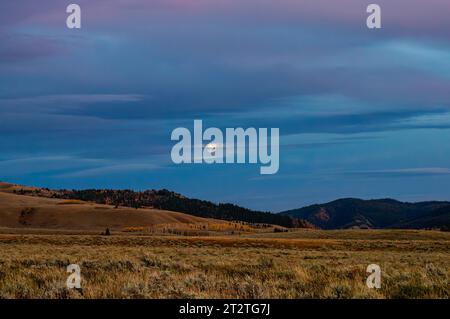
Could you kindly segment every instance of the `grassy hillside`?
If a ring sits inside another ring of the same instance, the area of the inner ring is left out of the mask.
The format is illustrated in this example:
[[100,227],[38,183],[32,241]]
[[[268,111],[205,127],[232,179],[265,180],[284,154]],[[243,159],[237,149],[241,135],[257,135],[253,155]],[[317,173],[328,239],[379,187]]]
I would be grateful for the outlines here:
[[120,230],[130,227],[146,227],[161,224],[183,223],[187,224],[204,223],[210,220],[202,218],[186,214],[175,212],[153,209],[135,209],[123,207],[118,208],[108,205],[103,205],[72,200],[63,200],[13,194],[4,192],[0,192],[0,227],[17,228],[71,229],[84,230],[104,230],[108,228]]
[[112,205],[117,207],[150,208],[180,212],[199,217],[210,218],[232,221],[238,221],[250,223],[269,224],[277,225],[285,227],[312,227],[309,224],[291,217],[267,212],[255,211],[231,204],[218,204],[202,200],[188,198],[180,194],[166,190],[148,190],[144,191],[101,189],[71,190],[52,190],[44,188],[29,187],[4,183],[0,183],[0,191],[14,193],[20,195],[25,195],[48,198],[70,199],[101,204]]

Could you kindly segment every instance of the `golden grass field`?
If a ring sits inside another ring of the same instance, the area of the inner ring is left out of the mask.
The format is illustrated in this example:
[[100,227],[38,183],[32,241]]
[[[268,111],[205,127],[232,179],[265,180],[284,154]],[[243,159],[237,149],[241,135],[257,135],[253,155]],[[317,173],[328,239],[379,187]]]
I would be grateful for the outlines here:
[[[136,209],[81,202],[12,194],[10,186],[4,184],[0,189],[0,298],[446,298],[450,298],[450,232],[416,230],[345,230],[327,231],[308,229],[299,229],[275,233],[272,226],[267,227],[195,217],[190,215],[148,208]],[[382,270],[381,289],[369,289],[366,285],[366,269],[369,264],[378,264]],[[81,290],[66,288],[67,273],[65,268],[70,264],[78,264],[81,269]],[[112,232],[111,236],[100,236],[107,226]]]
[[[114,235],[110,236],[78,235],[40,235],[0,234],[0,298],[449,298],[450,258],[450,234],[428,231],[336,231],[298,230],[290,233],[276,234],[286,238],[274,238],[273,234],[250,234],[246,237],[237,235],[219,237]],[[382,289],[368,289],[365,283],[367,277],[366,266],[372,263],[380,265],[382,272]],[[73,263],[81,265],[81,290],[66,289],[66,266]]]

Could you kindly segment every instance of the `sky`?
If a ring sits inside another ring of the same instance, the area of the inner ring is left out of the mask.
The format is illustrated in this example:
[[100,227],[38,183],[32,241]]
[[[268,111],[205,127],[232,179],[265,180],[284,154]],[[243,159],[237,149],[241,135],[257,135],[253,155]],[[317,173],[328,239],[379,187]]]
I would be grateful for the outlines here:
[[[450,2],[446,0],[213,0],[74,0],[82,9],[82,29],[68,29],[66,7],[72,2],[57,0],[23,1],[0,1],[0,181],[54,188],[126,188],[138,190],[166,188],[188,196],[219,202],[229,202],[255,209],[275,212],[344,197],[373,198],[393,198],[406,201],[450,200]],[[222,165],[192,164],[175,165],[170,158],[172,130],[178,127],[193,128],[193,119],[202,119],[204,127],[280,128],[280,168],[276,175],[260,175],[259,164]],[[366,8],[371,3],[379,4],[382,11],[382,29],[371,30],[366,27]]]

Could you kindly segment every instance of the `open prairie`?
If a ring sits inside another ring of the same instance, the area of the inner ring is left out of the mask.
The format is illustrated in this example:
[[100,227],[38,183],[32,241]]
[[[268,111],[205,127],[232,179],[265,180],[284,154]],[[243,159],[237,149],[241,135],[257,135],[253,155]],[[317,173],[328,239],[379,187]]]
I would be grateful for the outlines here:
[[[114,235],[110,236],[88,235],[44,235],[0,234],[0,298],[7,298],[450,298],[450,233],[427,231],[336,231],[300,230],[287,233],[216,236],[202,236]],[[70,264],[78,264],[81,269],[81,290],[66,289],[66,267]],[[381,289],[369,289],[366,285],[366,267],[373,263],[378,264],[382,270]]]

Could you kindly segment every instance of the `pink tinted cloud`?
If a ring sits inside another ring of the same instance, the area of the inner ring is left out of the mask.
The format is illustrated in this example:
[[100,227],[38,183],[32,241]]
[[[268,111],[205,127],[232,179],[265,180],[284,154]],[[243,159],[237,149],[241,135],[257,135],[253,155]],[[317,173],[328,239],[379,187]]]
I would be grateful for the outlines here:
[[[384,28],[393,32],[414,32],[425,33],[430,32],[446,36],[450,31],[450,1],[444,0],[297,0],[73,0],[84,9],[89,22],[94,24],[135,23],[151,23],[145,17],[177,23],[177,18],[183,19],[187,17],[228,19],[230,23],[260,23],[325,24],[342,25],[358,29],[363,27],[367,14],[365,10],[368,4],[375,3],[381,5],[384,23]],[[11,25],[20,23],[63,24],[66,18],[65,3],[58,0],[49,0],[33,1],[18,0],[14,1],[4,1],[0,7],[0,25]]]

